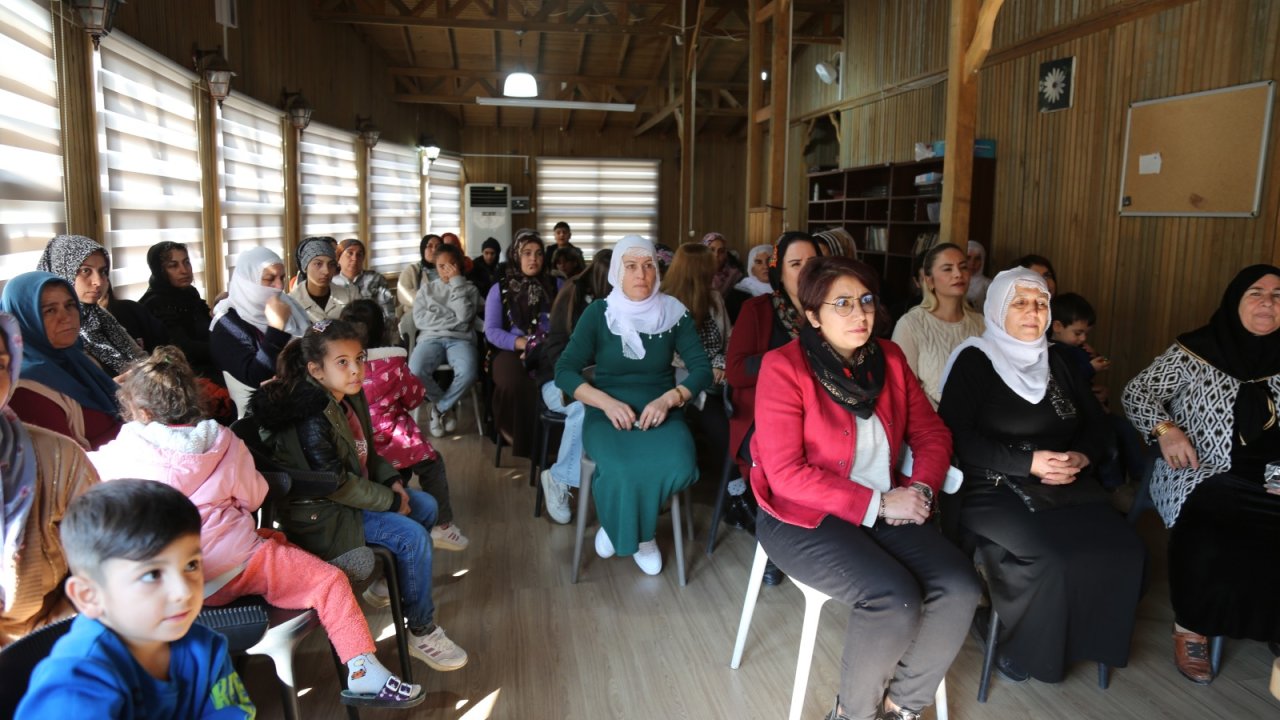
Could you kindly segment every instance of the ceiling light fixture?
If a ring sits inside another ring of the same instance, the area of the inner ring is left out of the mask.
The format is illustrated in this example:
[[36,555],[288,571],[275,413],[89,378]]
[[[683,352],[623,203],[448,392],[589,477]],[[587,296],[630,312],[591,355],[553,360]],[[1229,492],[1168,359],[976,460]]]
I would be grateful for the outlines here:
[[[536,97],[538,93],[537,82],[533,75],[524,70],[523,62],[521,57],[521,61],[517,66],[517,70],[509,74],[506,78],[503,85],[503,95],[507,97],[522,98],[531,98]],[[522,43],[524,31],[516,31],[518,42],[518,55],[522,56]]]
[[541,109],[587,110],[629,112],[633,112],[637,109],[635,103],[615,103],[555,100],[532,98],[507,98],[475,97],[476,103],[480,105]]

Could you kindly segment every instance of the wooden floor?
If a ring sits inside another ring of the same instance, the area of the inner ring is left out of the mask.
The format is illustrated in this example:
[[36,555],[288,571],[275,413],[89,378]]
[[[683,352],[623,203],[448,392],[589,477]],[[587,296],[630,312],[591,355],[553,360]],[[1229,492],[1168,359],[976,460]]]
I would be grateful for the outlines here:
[[[714,490],[704,479],[695,490],[696,542],[686,549],[690,562],[689,586],[678,587],[668,518],[661,520],[658,537],[668,563],[659,577],[645,577],[629,558],[600,559],[593,553],[588,529],[586,567],[577,586],[569,581],[574,527],[532,517],[534,490],[528,484],[528,464],[504,452],[502,468],[493,468],[493,444],[473,433],[437,442],[447,461],[457,521],[472,542],[464,553],[436,552],[434,573],[437,620],[470,655],[469,665],[459,671],[437,674],[415,660],[415,679],[426,684],[427,701],[410,712],[363,711],[363,718],[590,720],[688,718],[697,720],[786,718],[803,614],[802,594],[791,584],[762,589],[741,669],[728,668],[754,546],[752,537],[728,528],[711,559],[703,552]],[[1095,665],[1081,664],[1060,684],[1011,684],[995,678],[988,703],[975,702],[982,655],[978,643],[970,636],[947,676],[952,719],[978,718],[1280,718],[1280,704],[1268,692],[1271,656],[1262,642],[1228,641],[1222,675],[1209,687],[1199,687],[1181,678],[1172,664],[1163,532],[1155,515],[1148,515],[1140,527],[1152,552],[1153,582],[1140,608],[1130,667],[1114,671],[1109,691],[1097,688]],[[345,718],[324,633],[316,632],[301,645],[296,661],[303,719]],[[823,719],[836,690],[847,608],[828,602],[821,622],[804,718]],[[257,658],[246,668],[246,683],[263,719],[282,717],[270,662]],[[395,669],[398,660],[387,611],[367,610],[383,663]]]

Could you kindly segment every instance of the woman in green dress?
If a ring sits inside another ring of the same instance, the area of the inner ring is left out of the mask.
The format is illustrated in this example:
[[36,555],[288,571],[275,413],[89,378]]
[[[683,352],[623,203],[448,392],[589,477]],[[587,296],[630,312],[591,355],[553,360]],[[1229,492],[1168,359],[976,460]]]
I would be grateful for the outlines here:
[[[630,234],[615,246],[608,274],[614,288],[604,301],[593,302],[584,312],[556,366],[556,386],[587,406],[583,429],[584,450],[596,463],[592,492],[601,524],[595,543],[599,556],[630,555],[647,575],[660,573],[663,559],[654,539],[659,512],[669,498],[698,479],[694,444],[680,407],[712,384],[712,371],[692,320],[682,303],[661,292],[656,253],[651,241]],[[690,374],[679,386],[675,384],[672,358],[678,351]],[[585,381],[582,370],[595,364],[594,385]]]

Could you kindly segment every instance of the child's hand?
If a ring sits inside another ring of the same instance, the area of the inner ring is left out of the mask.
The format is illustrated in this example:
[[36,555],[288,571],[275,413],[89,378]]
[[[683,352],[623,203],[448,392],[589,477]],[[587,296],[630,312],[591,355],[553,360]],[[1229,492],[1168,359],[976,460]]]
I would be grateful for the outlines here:
[[411,510],[409,497],[401,481],[397,480],[392,484],[391,489],[400,497],[400,503],[397,512],[402,515],[408,516]]
[[1107,358],[1105,356],[1097,355],[1089,361],[1095,372],[1102,372],[1108,369],[1112,362]]

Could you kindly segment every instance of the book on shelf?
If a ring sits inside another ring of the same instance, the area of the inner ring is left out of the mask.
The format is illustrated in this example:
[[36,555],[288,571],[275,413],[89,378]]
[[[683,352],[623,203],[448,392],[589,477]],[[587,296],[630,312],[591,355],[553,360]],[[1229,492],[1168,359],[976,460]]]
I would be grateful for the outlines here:
[[911,254],[914,257],[926,252],[938,243],[939,237],[938,233],[932,232],[924,232],[917,235]]
[[887,227],[868,227],[866,233],[866,238],[864,250],[870,252],[885,252],[887,244]]

